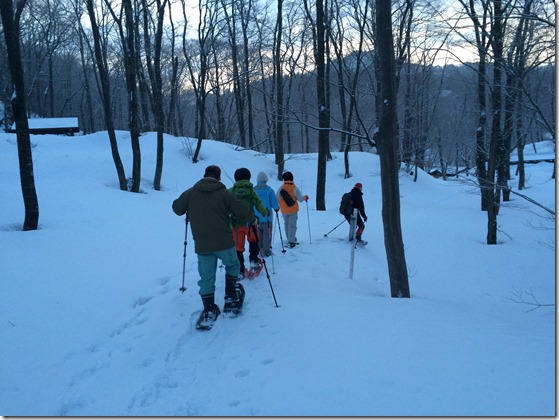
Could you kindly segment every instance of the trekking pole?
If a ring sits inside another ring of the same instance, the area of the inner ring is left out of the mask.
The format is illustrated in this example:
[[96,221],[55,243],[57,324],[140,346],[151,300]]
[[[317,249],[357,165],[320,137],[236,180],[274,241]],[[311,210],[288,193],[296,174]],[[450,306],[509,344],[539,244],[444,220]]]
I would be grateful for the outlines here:
[[[310,244],[312,244],[311,230],[310,225],[309,211],[308,206],[308,197],[306,201],[305,199],[306,207],[307,218],[308,224],[309,236]],[[301,181],[301,189],[303,189],[303,185]]]
[[279,307],[277,302],[273,288],[267,267],[265,259],[262,259],[263,264],[265,269],[267,278],[270,286],[271,290],[275,303],[276,307]]
[[286,251],[284,247],[283,239],[282,237],[280,223],[278,213],[278,211],[276,211],[276,216],[277,220],[278,228],[280,234],[280,238],[282,247],[282,253],[285,253]]
[[[273,274],[275,274],[275,269],[274,258],[273,254],[272,247],[270,247],[270,253],[272,261],[272,264]],[[271,229],[269,224],[268,225],[268,235],[270,239],[270,242],[273,243],[273,234],[272,229]],[[273,223],[273,217],[271,222],[268,223],[272,223]]]
[[182,287],[179,290],[183,293],[187,290],[185,286],[185,276],[186,256],[187,239],[188,223],[188,215],[187,213],[185,220],[185,238],[184,242],[183,263],[182,283]]
[[306,202],[306,208],[307,214],[308,226],[309,234],[310,244],[312,244],[311,229],[310,225],[310,221],[308,205],[308,199],[304,202]]
[[357,213],[357,209],[354,209],[350,217],[350,235],[351,241],[356,241],[350,245],[352,245],[350,257],[350,265],[349,278],[353,280],[354,263],[355,251],[357,243],[357,240],[355,236],[356,225]]
[[331,230],[328,233],[324,234],[324,237],[327,237],[328,235],[329,234],[339,227],[342,224],[346,221],[345,219],[341,222]]

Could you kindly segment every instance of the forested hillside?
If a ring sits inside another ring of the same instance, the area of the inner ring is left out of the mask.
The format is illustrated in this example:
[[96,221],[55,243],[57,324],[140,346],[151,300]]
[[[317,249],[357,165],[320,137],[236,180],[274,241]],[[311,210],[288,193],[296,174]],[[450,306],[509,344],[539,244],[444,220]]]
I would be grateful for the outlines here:
[[[286,153],[316,152],[318,147],[317,62],[316,35],[318,1],[264,3],[260,0],[203,0],[199,2],[128,0],[120,2],[101,0],[27,0],[19,18],[20,37],[29,115],[44,117],[78,116],[84,134],[108,129],[106,106],[115,129],[130,130],[129,101],[131,88],[135,93],[137,130],[143,132],[160,130],[176,136],[217,139],[271,154],[279,144]],[[403,162],[426,169],[476,165],[476,133],[484,129],[487,143],[494,107],[499,106],[501,130],[511,151],[518,142],[536,142],[555,130],[553,114],[555,34],[554,4],[541,0],[525,0],[503,6],[502,17],[505,22],[501,34],[495,34],[496,1],[475,2],[392,1],[394,48],[397,68],[398,122]],[[375,3],[370,0],[331,0],[324,3],[326,105],[331,129],[328,134],[329,150],[371,150],[379,116],[379,85],[376,43]],[[6,111],[4,124],[13,122],[9,104],[12,88],[3,36],[0,43],[0,79]],[[493,85],[503,86],[501,105],[492,104],[490,97]],[[494,40],[503,38],[502,56],[495,58]],[[501,69],[501,80],[494,80],[494,63]],[[127,81],[126,74],[136,75],[132,86]],[[124,60],[128,53],[134,54],[133,60]]]

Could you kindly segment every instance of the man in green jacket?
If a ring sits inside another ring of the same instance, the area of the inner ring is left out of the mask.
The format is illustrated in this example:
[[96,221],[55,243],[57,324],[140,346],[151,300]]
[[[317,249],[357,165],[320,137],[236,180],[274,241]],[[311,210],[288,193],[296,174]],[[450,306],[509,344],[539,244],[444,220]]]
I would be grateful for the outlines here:
[[[257,227],[249,224],[244,219],[233,216],[231,220],[233,228],[233,237],[236,247],[237,254],[240,264],[240,268],[239,279],[245,278],[246,273],[244,261],[245,241],[247,240],[249,244],[249,261],[253,270],[257,270],[260,268],[259,253],[260,249],[259,247],[260,239],[258,235]],[[244,203],[246,207],[252,210],[255,208],[263,215],[268,216],[269,212],[263,204],[250,181],[251,175],[250,170],[246,168],[240,168],[235,171],[234,177],[236,182],[230,190],[238,199]]]
[[172,204],[173,212],[180,216],[186,214],[191,226],[198,262],[198,270],[200,277],[198,284],[204,308],[197,325],[198,329],[209,329],[220,313],[219,307],[215,303],[215,289],[217,260],[221,259],[226,268],[225,299],[224,312],[236,314],[240,311],[244,297],[244,291],[241,285],[237,283],[240,265],[235,249],[230,221],[230,214],[249,224],[257,224],[257,219],[252,210],[239,200],[220,181],[221,171],[219,167],[212,165],[206,168],[204,178],[199,181],[192,187],[182,193]]

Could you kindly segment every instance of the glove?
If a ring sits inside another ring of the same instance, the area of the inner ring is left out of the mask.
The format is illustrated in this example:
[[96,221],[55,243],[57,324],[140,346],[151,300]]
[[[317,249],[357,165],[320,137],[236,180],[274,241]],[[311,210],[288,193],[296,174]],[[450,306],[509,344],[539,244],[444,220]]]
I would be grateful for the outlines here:
[[365,221],[363,222],[367,222],[367,218],[368,220],[367,216],[364,216],[363,220]]
[[251,226],[258,227],[258,219],[256,216],[255,218],[251,224]]
[[304,197],[303,195],[304,201],[308,201],[309,197],[308,195],[304,195]]
[[265,216],[270,216],[271,214],[270,210],[269,209],[265,209],[267,210],[267,215]]

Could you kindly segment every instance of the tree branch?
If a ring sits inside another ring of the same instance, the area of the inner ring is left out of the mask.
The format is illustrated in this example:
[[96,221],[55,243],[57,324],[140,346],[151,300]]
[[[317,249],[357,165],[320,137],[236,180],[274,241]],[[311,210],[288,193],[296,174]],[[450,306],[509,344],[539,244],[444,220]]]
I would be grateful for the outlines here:
[[[551,303],[549,304],[542,304],[538,302],[533,293],[531,289],[530,292],[520,291],[516,291],[512,294],[516,297],[512,298],[506,298],[512,302],[531,306],[533,307],[525,312],[530,312],[542,307],[553,307],[556,305]],[[528,300],[524,297],[526,296],[530,299]]]

